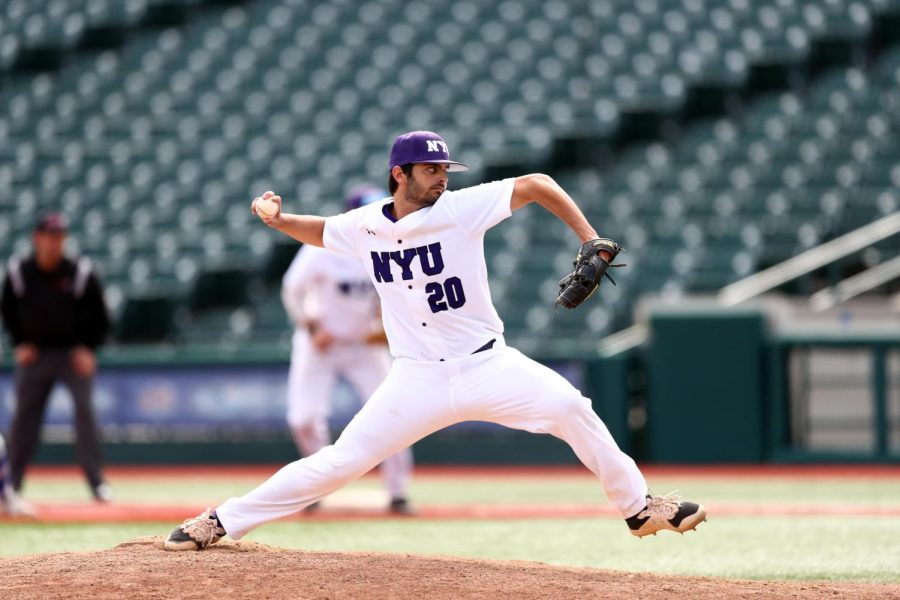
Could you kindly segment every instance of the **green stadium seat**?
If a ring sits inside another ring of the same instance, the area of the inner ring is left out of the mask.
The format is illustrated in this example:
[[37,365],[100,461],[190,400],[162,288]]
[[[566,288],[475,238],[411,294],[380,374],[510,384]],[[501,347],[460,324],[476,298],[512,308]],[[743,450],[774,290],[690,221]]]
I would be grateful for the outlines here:
[[[829,2],[639,0],[625,7],[614,1],[461,3],[449,11],[437,3],[362,2],[352,6],[280,0],[207,8],[202,0],[50,2],[8,1],[0,13],[0,207],[0,235],[5,249],[27,249],[31,213],[51,201],[71,216],[76,240],[107,272],[122,308],[137,291],[167,288],[197,311],[213,310],[202,297],[219,299],[210,278],[233,277],[238,290],[214,321],[210,339],[285,341],[284,321],[265,323],[257,310],[244,319],[247,303],[272,303],[280,274],[295,248],[259,226],[247,209],[247,200],[265,189],[276,188],[297,211],[337,213],[346,184],[366,176],[381,183],[390,136],[415,125],[439,129],[473,171],[453,180],[458,186],[507,169],[539,168],[557,154],[557,141],[576,135],[609,140],[636,111],[677,116],[695,84],[712,83],[740,93],[758,62],[801,66],[822,38],[862,39],[872,27],[873,15],[891,10],[891,1]],[[587,341],[629,319],[629,305],[640,291],[679,293],[711,289],[766,261],[829,238],[840,226],[896,210],[898,144],[890,133],[900,125],[900,53],[887,51],[877,65],[834,68],[803,89],[755,98],[737,113],[680,130],[666,143],[653,142],[613,154],[602,169],[581,164],[556,175],[605,234],[624,240],[634,263],[601,309],[548,320],[544,298],[570,260],[572,236],[541,211],[529,209],[488,237],[488,255],[512,340],[532,332]],[[28,34],[70,48],[70,57],[56,73],[8,77]],[[130,32],[120,47],[97,51],[74,48],[88,31],[110,27]],[[144,28],[143,19],[160,20],[162,6],[177,8],[178,23]],[[542,259],[522,265],[510,259],[520,247],[532,247]],[[262,278],[266,295],[253,297],[250,278]],[[213,276],[225,262],[241,273]],[[407,22],[394,23],[390,16],[401,9]],[[445,15],[424,40],[423,28]]]
[[189,305],[192,310],[201,311],[212,308],[240,306],[248,302],[248,272],[237,266],[205,267],[195,279],[189,300]]
[[171,341],[176,333],[174,323],[175,303],[171,295],[147,295],[130,297],[125,301],[123,310],[117,321],[114,333],[115,340],[124,343],[147,343]]

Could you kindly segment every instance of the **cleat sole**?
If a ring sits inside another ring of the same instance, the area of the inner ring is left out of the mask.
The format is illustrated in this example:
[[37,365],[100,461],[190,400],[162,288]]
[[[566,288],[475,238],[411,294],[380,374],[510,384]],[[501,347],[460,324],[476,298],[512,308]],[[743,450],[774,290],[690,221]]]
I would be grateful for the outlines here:
[[650,531],[643,533],[634,530],[630,530],[632,534],[640,539],[650,535],[657,535],[658,532],[667,530],[676,532],[682,535],[688,531],[695,531],[699,524],[707,521],[708,517],[704,507],[700,505],[697,513],[686,519],[682,522],[680,526],[676,528],[671,526],[662,528],[655,531]]
[[181,542],[166,540],[164,544],[164,549],[167,551],[197,551],[201,550],[199,545],[192,541],[183,541]]

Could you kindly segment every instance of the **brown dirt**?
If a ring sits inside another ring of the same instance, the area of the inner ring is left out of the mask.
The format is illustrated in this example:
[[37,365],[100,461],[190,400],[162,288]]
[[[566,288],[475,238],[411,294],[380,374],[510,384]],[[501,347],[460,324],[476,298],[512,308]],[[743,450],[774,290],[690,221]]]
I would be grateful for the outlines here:
[[315,552],[280,549],[250,542],[223,541],[203,552],[166,553],[162,548],[163,537],[144,537],[98,552],[48,554],[0,559],[0,597],[26,600],[59,598],[128,599],[182,598],[191,599],[249,598],[270,599],[338,599],[401,598],[523,600],[527,599],[622,598],[663,599],[689,595],[692,600],[706,598],[900,598],[900,585],[744,581],[628,573],[590,569],[557,567],[533,562],[507,562],[395,554]]

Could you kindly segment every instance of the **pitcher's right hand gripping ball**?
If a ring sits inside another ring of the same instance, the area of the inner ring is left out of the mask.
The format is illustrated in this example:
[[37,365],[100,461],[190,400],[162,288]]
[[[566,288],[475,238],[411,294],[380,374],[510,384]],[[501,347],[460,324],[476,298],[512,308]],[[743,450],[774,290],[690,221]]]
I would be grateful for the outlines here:
[[[624,267],[624,264],[611,265],[619,252],[623,251],[622,246],[610,239],[600,238],[585,242],[581,247],[573,263],[574,270],[560,281],[560,291],[555,303],[557,307],[562,306],[569,309],[577,307],[590,297],[599,286],[604,275],[615,285],[615,282],[607,272],[610,267]],[[609,253],[609,260],[605,259],[599,254],[604,251]]]
[[257,216],[268,225],[273,225],[280,215],[281,209],[281,198],[271,191],[267,191],[262,196],[255,198],[251,204],[251,212]]

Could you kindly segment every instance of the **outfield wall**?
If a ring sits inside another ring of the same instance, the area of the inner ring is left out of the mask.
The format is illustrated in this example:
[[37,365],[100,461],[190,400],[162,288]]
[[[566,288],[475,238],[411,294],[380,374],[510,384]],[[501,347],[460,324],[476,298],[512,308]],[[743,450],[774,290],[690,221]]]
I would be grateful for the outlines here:
[[[283,462],[297,458],[285,421],[288,357],[273,351],[224,357],[198,350],[161,354],[158,349],[105,349],[95,386],[95,408],[110,463],[262,463]],[[566,445],[550,437],[519,433],[491,423],[465,422],[441,432],[416,445],[417,462],[430,464],[511,463],[545,464],[577,462]],[[37,463],[56,463],[72,461],[73,409],[66,389],[58,384],[51,394]],[[360,407],[360,399],[346,382],[341,381],[335,390],[329,422],[334,435],[339,433]],[[14,407],[14,376],[9,364],[0,373],[0,430],[7,431]],[[578,388],[585,388],[585,364],[576,361],[548,360],[548,364]]]
[[[609,356],[573,359],[561,355],[536,357],[585,392],[621,447],[639,461],[655,463],[900,462],[900,337],[894,328],[827,330],[819,328],[801,334],[774,327],[762,308],[722,309],[682,305],[654,309],[647,317],[650,336],[644,345]],[[110,463],[267,463],[291,460],[297,456],[284,422],[288,353],[274,348],[106,348],[97,380],[96,405]],[[568,446],[553,438],[522,433],[491,424],[468,422],[441,431],[416,444],[415,451],[419,464],[572,464],[577,461]],[[64,389],[53,391],[38,462],[71,462],[71,406]],[[342,383],[335,391],[330,426],[337,435],[361,405],[350,387]],[[0,428],[6,431],[14,402],[12,372],[8,362],[0,372]]]

